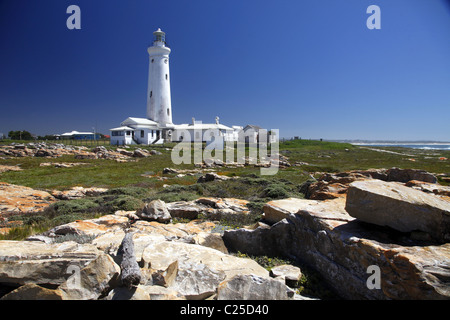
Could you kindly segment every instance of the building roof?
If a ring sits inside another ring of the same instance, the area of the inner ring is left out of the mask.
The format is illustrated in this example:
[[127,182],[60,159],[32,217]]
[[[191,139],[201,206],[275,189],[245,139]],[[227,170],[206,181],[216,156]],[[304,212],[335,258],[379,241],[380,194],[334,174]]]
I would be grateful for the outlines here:
[[213,129],[220,130],[234,130],[230,127],[226,126],[222,124],[212,123],[211,124],[205,123],[196,123],[194,124],[185,124],[175,125],[175,130],[183,130],[181,129],[188,130],[196,129],[199,130],[209,130]]
[[121,123],[121,126],[154,126],[152,127],[158,126],[158,123],[156,122],[145,118],[129,117]]
[[122,126],[120,127],[109,129],[111,131],[122,131],[135,130],[127,126]]
[[244,127],[244,131],[246,131],[250,129],[257,130],[263,129],[262,128],[256,125],[249,125],[251,124],[248,125]]
[[69,132],[61,134],[60,136],[65,136],[82,135],[94,135],[94,133],[92,132],[85,132],[71,131],[73,132]]

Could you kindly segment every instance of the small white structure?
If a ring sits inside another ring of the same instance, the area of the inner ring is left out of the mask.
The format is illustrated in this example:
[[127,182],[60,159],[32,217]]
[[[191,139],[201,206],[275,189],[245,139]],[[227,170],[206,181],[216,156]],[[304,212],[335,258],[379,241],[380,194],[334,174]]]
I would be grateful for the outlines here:
[[100,139],[100,133],[88,132],[70,131],[72,132],[67,132],[60,135],[58,136],[62,139],[81,140],[96,140]]
[[157,122],[144,118],[129,117],[121,123],[121,126],[116,128],[110,129],[111,133],[111,145],[117,145],[144,144],[146,145],[163,143],[162,134],[162,130]]

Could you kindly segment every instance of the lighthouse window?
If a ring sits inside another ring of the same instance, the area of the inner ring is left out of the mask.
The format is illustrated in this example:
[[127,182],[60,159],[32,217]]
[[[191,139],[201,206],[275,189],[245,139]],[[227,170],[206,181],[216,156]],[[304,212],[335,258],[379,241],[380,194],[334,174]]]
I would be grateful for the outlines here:
[[167,81],[168,79],[168,74],[165,74],[165,77]]
[[154,60],[154,59],[152,59],[151,61],[153,64]]
[[150,93],[150,97],[152,97],[152,90]]
[[171,109],[167,108],[167,115],[170,116],[170,110]]

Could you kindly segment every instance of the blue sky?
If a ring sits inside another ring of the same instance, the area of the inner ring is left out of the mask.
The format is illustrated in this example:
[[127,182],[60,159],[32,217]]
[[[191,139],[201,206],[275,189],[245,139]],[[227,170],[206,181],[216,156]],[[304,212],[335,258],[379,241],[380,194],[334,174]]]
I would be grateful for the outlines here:
[[[193,117],[204,122],[213,122],[216,115],[226,125],[256,124],[269,129],[279,129],[282,137],[299,136],[303,138],[346,139],[431,140],[450,141],[450,0],[281,0],[273,1],[239,0],[193,0],[187,1],[107,0],[0,0],[0,131],[25,130],[40,135],[73,131],[92,131],[93,127],[105,134],[129,116],[145,117],[148,68],[147,46],[151,43],[153,31],[159,27],[166,32],[168,42],[172,50],[170,63],[173,123],[189,123]],[[373,3],[381,8],[381,30],[370,30],[366,27],[367,7]],[[81,8],[81,30],[68,30],[66,9],[73,3]]]

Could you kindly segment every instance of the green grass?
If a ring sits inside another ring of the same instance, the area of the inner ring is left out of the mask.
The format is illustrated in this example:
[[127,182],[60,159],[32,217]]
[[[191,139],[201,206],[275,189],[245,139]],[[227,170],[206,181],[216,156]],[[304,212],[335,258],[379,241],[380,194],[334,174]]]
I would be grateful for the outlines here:
[[[163,154],[151,156],[147,158],[138,158],[136,162],[119,163],[113,160],[95,159],[75,159],[73,155],[50,159],[29,157],[19,158],[0,159],[0,164],[7,165],[19,165],[24,171],[12,172],[5,172],[0,174],[0,181],[46,190],[59,189],[67,189],[73,186],[116,188],[117,187],[138,186],[148,188],[161,188],[163,184],[180,184],[184,185],[195,184],[197,177],[172,178],[174,175],[166,175],[171,179],[159,180],[163,169],[167,167],[182,169],[194,169],[194,164],[187,164],[173,165],[171,158],[171,152],[160,146],[150,146],[141,148],[160,150]],[[298,161],[309,163],[298,167],[291,167],[279,170],[275,177],[279,179],[284,179],[299,184],[308,179],[310,173],[319,172],[333,172],[362,169],[377,168],[389,168],[393,167],[423,169],[433,173],[450,173],[450,161],[439,160],[440,155],[450,159],[450,151],[434,150],[435,151],[387,147],[380,149],[398,152],[408,155],[401,155],[375,151],[362,147],[333,142],[306,140],[294,140],[280,143],[280,153],[288,157],[291,165]],[[260,176],[260,168],[248,166],[244,168],[228,168],[218,169],[218,173],[230,176],[243,176],[247,175]],[[39,167],[41,162],[82,162],[90,165],[68,168]],[[152,178],[148,175],[158,175]],[[270,179],[274,177],[265,176]]]
[[347,143],[342,143],[326,141],[310,140],[303,140],[297,139],[295,140],[290,140],[281,142],[279,146],[280,150],[301,149],[307,151],[330,150],[338,150],[353,149],[356,147],[351,144]]
[[[195,183],[200,175],[177,178],[175,174],[162,174],[162,170],[167,167],[179,169],[194,169],[194,164],[174,165],[171,160],[171,152],[164,149],[174,145],[141,147],[149,150],[156,149],[163,154],[138,159],[134,162],[119,163],[113,160],[95,159],[75,159],[73,155],[50,159],[29,157],[0,159],[0,165],[19,165],[24,171],[0,173],[0,181],[50,191],[54,189],[63,190],[74,186],[95,187],[104,187],[110,189],[105,195],[56,202],[40,213],[14,216],[7,219],[17,223],[7,235],[0,235],[0,240],[22,240],[30,235],[43,232],[55,226],[81,219],[91,219],[120,210],[135,210],[147,202],[158,198],[166,202],[195,200],[200,197],[221,197],[245,199],[249,201],[248,206],[250,214],[221,220],[217,225],[218,229],[243,227],[261,219],[263,205],[270,200],[291,197],[302,197],[302,184],[309,179],[311,174],[318,176],[320,172],[334,172],[375,168],[388,168],[392,167],[422,169],[435,174],[445,173],[450,176],[450,160],[439,160],[439,157],[450,158],[450,151],[405,149],[406,148],[385,147],[376,149],[396,152],[395,154],[372,150],[368,148],[333,142],[306,140],[294,140],[280,143],[280,153],[288,158],[292,165],[296,162],[305,162],[309,164],[280,169],[275,176],[261,176],[260,169],[250,166],[239,168],[216,168],[217,173],[238,179],[200,183]],[[337,298],[324,283],[320,276],[308,267],[301,266],[303,277],[294,286],[298,293],[326,299]],[[269,270],[277,264],[296,264],[283,258],[262,256],[248,256],[238,253],[238,255],[252,258]],[[41,162],[83,162],[89,165],[70,168],[40,167]],[[90,242],[89,238],[74,238],[81,243]],[[450,184],[438,178],[441,184]]]
[[[396,167],[422,169],[435,174],[443,173],[450,176],[450,160],[439,160],[440,157],[450,158],[450,151],[434,150],[422,150],[393,147],[376,148],[397,153],[379,152],[368,148],[333,142],[306,140],[294,140],[280,143],[280,153],[287,157],[292,165],[297,161],[309,163],[307,165],[293,166],[279,170],[275,176],[261,176],[259,168],[248,166],[241,168],[217,168],[216,173],[239,178],[225,181],[216,181],[205,183],[195,183],[200,175],[177,178],[175,174],[161,174],[165,167],[180,169],[195,169],[193,164],[174,165],[171,160],[171,152],[164,146],[139,147],[159,150],[162,154],[139,159],[135,162],[120,163],[113,160],[97,159],[76,159],[71,155],[58,158],[39,158],[29,157],[0,159],[0,165],[18,165],[24,170],[0,173],[0,181],[50,191],[54,189],[63,190],[76,186],[109,188],[108,193],[101,197],[94,197],[58,203],[51,206],[42,216],[33,216],[23,222],[24,226],[13,230],[9,237],[14,239],[23,238],[33,232],[39,232],[54,225],[105,214],[112,213],[116,210],[133,210],[146,201],[158,199],[168,202],[193,200],[199,197],[221,197],[237,198],[249,200],[254,214],[251,219],[255,220],[262,212],[262,207],[265,202],[275,199],[290,197],[302,197],[301,185],[310,178],[310,174],[320,174],[317,172],[335,172],[360,169]],[[89,165],[68,168],[41,167],[42,162],[83,162]],[[250,221],[225,221],[222,223],[236,227]],[[450,184],[438,178],[442,185]]]

